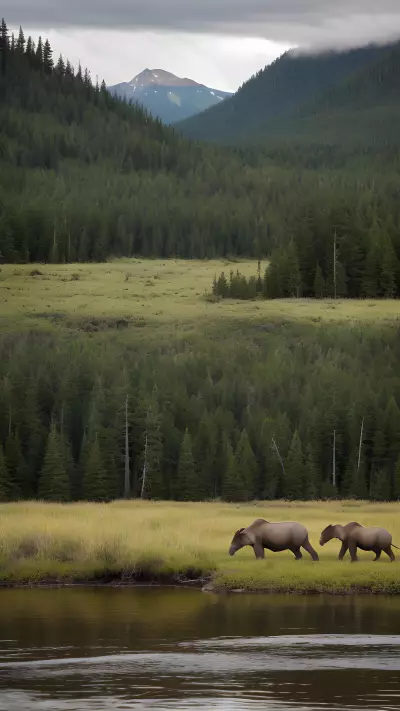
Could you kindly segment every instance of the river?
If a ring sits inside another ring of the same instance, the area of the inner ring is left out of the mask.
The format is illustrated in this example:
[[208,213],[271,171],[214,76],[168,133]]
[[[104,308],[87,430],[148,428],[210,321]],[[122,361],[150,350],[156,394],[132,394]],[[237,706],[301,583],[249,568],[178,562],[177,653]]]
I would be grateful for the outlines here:
[[165,588],[0,589],[0,711],[83,711],[148,710],[289,711],[360,709],[392,710],[400,708],[400,599],[375,596],[342,597],[282,595],[213,595],[194,590]]

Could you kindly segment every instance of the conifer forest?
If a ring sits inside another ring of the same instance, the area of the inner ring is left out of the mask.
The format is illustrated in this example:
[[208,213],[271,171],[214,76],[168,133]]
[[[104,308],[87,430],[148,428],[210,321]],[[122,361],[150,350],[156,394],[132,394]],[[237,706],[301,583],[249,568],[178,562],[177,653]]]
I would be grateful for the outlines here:
[[[88,71],[54,55],[48,40],[11,36],[3,19],[0,38],[0,501],[40,498],[46,501],[109,501],[122,496],[190,501],[223,500],[348,498],[400,500],[400,346],[398,318],[337,319],[285,317],[257,310],[264,300],[321,300],[364,299],[367,311],[400,295],[400,154],[397,142],[376,144],[376,133],[336,143],[290,132],[270,143],[261,136],[257,145],[217,145],[185,137],[185,131],[164,126],[139,107],[111,97],[104,83],[94,84]],[[73,311],[59,314],[49,282],[46,312],[33,314],[27,299],[23,318],[12,309],[20,297],[15,281],[8,287],[8,275],[22,266],[32,283],[43,278],[40,266],[77,265],[90,271],[90,264],[118,258],[162,259],[223,260],[201,301],[207,303],[207,317],[172,320],[171,315],[132,320],[93,313],[89,323]],[[229,301],[250,300],[254,318],[222,316]],[[254,276],[244,276],[234,260],[254,259]],[[395,52],[390,68],[400,72]]]

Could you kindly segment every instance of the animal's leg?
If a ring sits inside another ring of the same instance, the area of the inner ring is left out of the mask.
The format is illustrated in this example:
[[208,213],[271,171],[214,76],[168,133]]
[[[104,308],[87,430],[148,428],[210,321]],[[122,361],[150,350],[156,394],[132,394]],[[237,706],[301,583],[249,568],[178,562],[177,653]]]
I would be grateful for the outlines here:
[[376,548],[372,550],[375,552],[376,556],[374,559],[374,562],[379,560],[381,556],[382,550],[380,548]]
[[311,556],[314,561],[319,561],[319,557],[317,553],[311,545],[308,539],[303,543],[302,547],[311,555]]
[[303,556],[300,550],[300,547],[295,547],[291,549],[294,555],[296,560],[299,560],[303,558]]
[[258,541],[254,543],[253,547],[256,559],[263,559],[265,558],[264,549],[263,545],[259,542]]
[[350,540],[348,545],[352,563],[358,561],[357,552],[357,544],[354,540]]
[[339,554],[338,558],[341,562],[342,561],[348,549],[348,544],[347,542],[343,542]]
[[392,549],[391,545],[390,545],[384,549],[384,551],[389,557],[392,563],[395,559],[395,556]]

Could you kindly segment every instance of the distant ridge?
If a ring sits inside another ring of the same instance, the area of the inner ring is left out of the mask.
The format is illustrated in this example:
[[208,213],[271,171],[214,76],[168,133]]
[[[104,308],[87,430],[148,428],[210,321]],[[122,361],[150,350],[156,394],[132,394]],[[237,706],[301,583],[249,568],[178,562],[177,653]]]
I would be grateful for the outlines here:
[[[179,124],[179,129],[185,134],[193,138],[231,144],[268,142],[275,136],[309,136],[311,140],[341,141],[341,131],[345,128],[347,112],[353,111],[356,102],[359,109],[366,108],[372,109],[376,98],[382,104],[386,98],[393,104],[400,101],[400,74],[396,58],[400,44],[393,43],[385,46],[369,46],[342,52],[329,51],[316,55],[304,55],[289,51],[244,84],[235,95],[219,106],[213,107],[199,115]],[[328,107],[337,107],[340,100],[343,127],[335,132],[335,126],[329,122]],[[389,89],[385,72],[398,77],[393,79],[396,90]],[[324,113],[324,126],[319,125],[315,115]],[[382,62],[391,62],[391,69],[379,68]],[[379,74],[374,79],[374,66]]]

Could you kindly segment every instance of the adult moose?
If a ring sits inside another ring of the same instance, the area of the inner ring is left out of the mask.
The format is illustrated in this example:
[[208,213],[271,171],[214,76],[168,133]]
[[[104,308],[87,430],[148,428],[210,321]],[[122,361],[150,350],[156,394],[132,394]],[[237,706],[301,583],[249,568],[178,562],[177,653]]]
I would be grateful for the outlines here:
[[350,522],[344,526],[339,524],[327,526],[321,533],[320,541],[320,545],[323,546],[328,542],[335,538],[339,539],[342,543],[338,558],[342,561],[348,549],[353,563],[358,561],[357,548],[366,551],[371,551],[375,553],[375,562],[380,559],[382,551],[386,553],[392,562],[396,559],[391,547],[399,548],[392,543],[392,536],[386,529],[378,527],[364,527],[356,522]]
[[294,522],[285,522],[271,523],[263,519],[257,519],[251,525],[246,528],[241,528],[234,534],[229,551],[229,555],[233,556],[238,550],[247,545],[253,547],[254,552],[256,559],[265,559],[264,548],[273,552],[277,552],[288,550],[292,551],[297,561],[302,558],[301,548],[307,551],[315,562],[319,560],[318,555],[309,542],[308,531],[302,524]]

